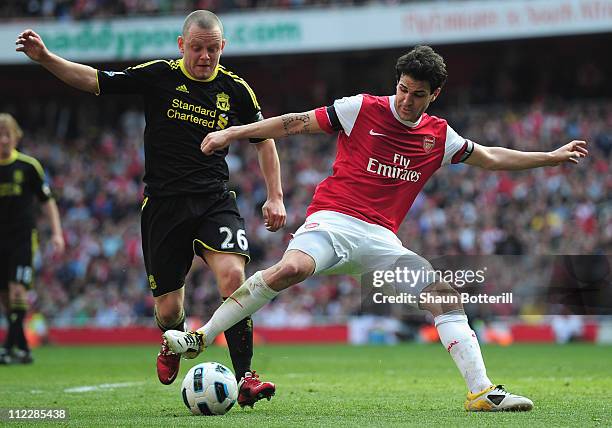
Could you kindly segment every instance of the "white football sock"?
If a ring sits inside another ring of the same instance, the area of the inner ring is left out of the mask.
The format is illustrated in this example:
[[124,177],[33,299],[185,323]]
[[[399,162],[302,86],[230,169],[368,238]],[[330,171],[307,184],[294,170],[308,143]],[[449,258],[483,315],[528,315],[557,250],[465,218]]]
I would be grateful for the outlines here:
[[271,300],[278,295],[278,292],[272,289],[265,283],[261,271],[258,271],[244,282],[232,295],[228,297],[214,313],[210,320],[203,326],[197,329],[205,334],[205,346],[212,344],[217,335],[228,329],[238,322],[257,311]]
[[453,359],[464,379],[471,393],[479,392],[486,388],[490,387],[492,383],[487,376],[486,370],[477,338],[473,330],[469,327],[466,315],[459,311],[454,311],[435,317],[434,321],[442,343]]

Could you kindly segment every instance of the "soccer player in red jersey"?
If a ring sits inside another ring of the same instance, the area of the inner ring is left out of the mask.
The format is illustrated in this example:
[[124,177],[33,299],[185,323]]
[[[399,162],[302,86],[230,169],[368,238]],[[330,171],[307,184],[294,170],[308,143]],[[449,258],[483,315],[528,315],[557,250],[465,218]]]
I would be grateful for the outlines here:
[[[266,270],[255,273],[221,305],[207,324],[194,332],[167,331],[164,335],[173,351],[194,356],[211,343],[218,334],[262,307],[282,290],[300,282],[312,275],[336,273],[362,275],[380,267],[380,260],[401,257],[413,270],[433,269],[426,260],[403,246],[395,234],[417,195],[434,172],[442,166],[461,162],[491,170],[518,170],[578,162],[588,154],[585,141],[573,141],[551,152],[524,152],[498,147],[482,146],[460,136],[443,119],[425,114],[430,103],[438,97],[447,78],[446,66],[442,58],[428,46],[419,46],[398,59],[396,66],[397,87],[395,95],[382,97],[363,94],[338,100],[333,105],[301,113],[289,114],[208,134],[202,142],[202,151],[209,155],[228,146],[235,138],[275,138],[304,133],[338,132],[338,147],[332,175],[319,184],[307,212],[306,222],[297,231],[281,261]],[[454,299],[458,303],[437,303],[453,299],[434,298],[425,303],[418,299],[419,307],[432,313],[442,343],[453,359],[465,380],[469,390],[464,408],[471,411],[531,410],[533,406],[531,399],[510,393],[489,380],[476,336],[469,326],[460,299]],[[428,280],[424,275],[409,291],[416,296],[448,297],[458,294],[448,283]]]

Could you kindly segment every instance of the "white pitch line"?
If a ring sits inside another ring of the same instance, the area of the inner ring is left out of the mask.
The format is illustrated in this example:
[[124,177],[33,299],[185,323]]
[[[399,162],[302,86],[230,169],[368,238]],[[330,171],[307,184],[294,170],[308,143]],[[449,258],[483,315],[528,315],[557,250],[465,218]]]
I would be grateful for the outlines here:
[[130,387],[142,384],[145,382],[125,382],[123,383],[117,383],[94,385],[88,386],[84,386],[69,388],[65,389],[64,392],[69,393],[76,393],[97,391],[106,390],[113,390],[116,388],[123,388]]

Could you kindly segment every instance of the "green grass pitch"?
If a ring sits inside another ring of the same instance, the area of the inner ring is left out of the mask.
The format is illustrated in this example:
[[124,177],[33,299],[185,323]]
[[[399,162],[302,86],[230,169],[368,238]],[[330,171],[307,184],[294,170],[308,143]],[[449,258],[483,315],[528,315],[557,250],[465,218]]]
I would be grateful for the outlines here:
[[184,426],[292,426],[509,426],[610,426],[612,422],[612,347],[587,345],[514,345],[510,347],[484,346],[483,352],[492,381],[506,384],[508,389],[532,398],[536,409],[528,413],[471,414],[463,410],[464,384],[450,357],[440,345],[410,345],[396,346],[257,346],[254,366],[265,378],[277,383],[277,395],[270,401],[260,401],[254,409],[234,407],[226,416],[212,417],[192,416],[183,405],[179,390],[182,377],[193,364],[206,361],[217,361],[231,367],[227,351],[217,347],[208,350],[196,360],[183,361],[179,380],[167,387],[158,382],[155,372],[156,347],[146,346],[118,347],[46,347],[35,350],[35,363],[30,366],[0,366],[0,408],[68,408],[70,416],[68,422],[0,422],[1,426],[32,426],[36,425],[173,427]]

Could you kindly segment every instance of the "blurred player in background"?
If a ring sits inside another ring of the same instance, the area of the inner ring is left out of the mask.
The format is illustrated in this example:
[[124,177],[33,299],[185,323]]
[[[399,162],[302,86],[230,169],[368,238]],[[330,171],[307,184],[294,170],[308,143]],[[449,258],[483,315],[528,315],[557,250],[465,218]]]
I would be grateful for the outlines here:
[[[23,32],[17,38],[17,49],[73,87],[95,94],[134,93],[144,95],[146,124],[144,139],[145,149],[145,198],[142,205],[141,223],[144,259],[149,282],[155,301],[156,322],[162,331],[184,329],[184,280],[191,266],[194,253],[203,258],[215,275],[220,295],[227,299],[244,281],[244,269],[249,253],[244,221],[239,212],[233,192],[227,191],[228,167],[225,160],[228,150],[222,150],[209,157],[201,155],[200,144],[207,133],[233,125],[252,123],[263,119],[255,94],[244,80],[218,63],[225,45],[222,22],[210,11],[199,10],[191,13],[184,22],[182,34],[178,39],[178,48],[183,57],[178,60],[155,60],[117,72],[97,70],[88,66],[70,62],[48,51],[39,35],[30,29]],[[252,319],[246,316],[225,333],[237,379],[240,383],[239,405],[253,405],[258,399],[271,397],[276,389],[271,382],[262,382],[251,368],[253,349]],[[284,226],[286,218],[282,197],[279,160],[273,139],[251,139],[257,151],[261,170],[267,186],[268,197],[263,207],[263,213],[267,228],[273,232]],[[163,384],[171,384],[179,372],[180,355],[172,353],[163,342],[157,361],[158,378]]]
[[[192,356],[211,344],[216,336],[242,318],[255,312],[276,296],[280,291],[313,275],[334,273],[360,275],[379,269],[381,260],[401,258],[414,271],[433,269],[428,261],[403,246],[395,234],[417,195],[434,172],[442,166],[461,162],[491,170],[517,170],[577,162],[587,154],[585,141],[573,141],[552,152],[524,152],[498,147],[484,147],[460,136],[444,120],[424,113],[430,104],[438,97],[447,78],[446,66],[442,58],[428,46],[419,46],[398,59],[396,66],[396,94],[391,96],[358,95],[335,101],[333,105],[302,113],[290,114],[209,134],[202,143],[203,153],[210,155],[226,148],[233,140],[241,138],[274,138],[303,133],[338,132],[338,147],[332,175],[318,185],[303,226],[298,229],[281,261],[275,265],[250,277],[213,315],[210,321],[196,332],[167,331],[164,335],[175,352],[189,352]],[[470,411],[529,410],[534,406],[531,400],[508,392],[488,379],[476,335],[470,327],[457,292],[446,282],[436,282],[424,275],[408,291],[415,296],[427,295],[435,298],[418,306],[433,315],[441,341],[457,365],[469,389],[465,408]]]
[[25,364],[34,362],[24,332],[24,319],[28,308],[27,291],[32,285],[34,278],[33,257],[37,248],[36,209],[35,198],[39,201],[48,220],[52,231],[51,242],[57,255],[63,253],[65,245],[57,206],[53,198],[41,164],[35,159],[16,150],[17,145],[23,134],[16,120],[9,114],[0,112],[0,295],[0,300],[7,315],[8,325],[8,332],[3,346],[0,350],[0,364],[20,363]]

